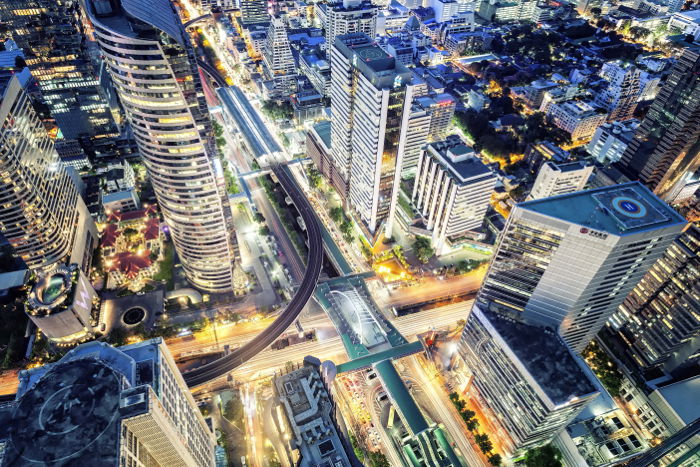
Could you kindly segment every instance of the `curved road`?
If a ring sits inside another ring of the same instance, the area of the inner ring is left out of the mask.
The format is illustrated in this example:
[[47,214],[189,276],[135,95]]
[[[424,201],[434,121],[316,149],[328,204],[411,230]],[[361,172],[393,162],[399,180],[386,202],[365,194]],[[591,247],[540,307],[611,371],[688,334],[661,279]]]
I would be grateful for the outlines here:
[[303,193],[296,184],[286,166],[276,166],[271,168],[281,184],[296,206],[306,225],[309,245],[308,266],[302,281],[294,296],[284,310],[270,326],[263,331],[251,341],[239,348],[233,351],[228,355],[183,374],[185,380],[189,387],[194,387],[223,376],[244,363],[273,343],[275,339],[291,326],[299,315],[316,288],[317,281],[322,267],[323,253],[322,239],[319,227],[313,214],[313,209]]
[[[198,22],[204,19],[211,17],[211,13],[208,13],[192,19],[183,24],[185,28],[189,27]],[[239,9],[232,8],[230,9],[224,9],[220,12],[224,13],[227,13],[236,11]]]

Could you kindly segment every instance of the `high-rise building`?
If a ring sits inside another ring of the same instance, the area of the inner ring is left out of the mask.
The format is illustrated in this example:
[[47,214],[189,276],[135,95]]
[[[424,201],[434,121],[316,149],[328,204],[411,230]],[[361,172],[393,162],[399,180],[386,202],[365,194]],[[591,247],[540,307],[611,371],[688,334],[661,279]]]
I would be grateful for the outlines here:
[[278,17],[272,17],[271,21],[267,34],[266,44],[262,51],[263,63],[263,69],[265,78],[272,81],[272,95],[282,97],[288,97],[296,91],[296,83],[297,77],[295,64],[288,38],[286,27],[283,19]]
[[700,308],[700,228],[692,226],[679,236],[631,292],[611,319],[611,323],[628,347],[629,353],[641,368],[662,367],[669,372],[682,365],[691,364],[700,358],[700,318],[697,313]]
[[664,199],[672,199],[675,186],[683,182],[684,177],[691,172],[696,170],[700,164],[700,45],[695,45],[686,49],[673,66],[672,70],[635,134],[634,140],[630,144],[619,162],[619,169],[632,180],[639,180]]
[[573,420],[584,407],[599,394],[591,376],[555,333],[537,326],[529,325],[474,306],[467,320],[460,340],[459,349],[472,385],[467,394],[468,398],[476,402],[485,413],[488,420],[499,427],[499,440],[504,443],[503,449],[511,454],[548,443]]
[[377,45],[365,33],[355,33],[336,37],[331,54],[332,161],[343,178],[349,182],[349,205],[357,216],[360,226],[368,237],[375,239],[384,223],[386,236],[390,237],[397,196],[412,98],[413,87],[411,83],[412,73]]
[[89,268],[94,247],[97,242],[97,230],[88,210],[66,168],[61,162],[51,139],[37,114],[25,86],[31,85],[30,70],[26,69],[19,73],[0,73],[0,175],[2,182],[0,189],[0,231],[29,268],[38,271],[48,270],[58,263],[66,261],[79,264],[85,271]]
[[521,203],[512,210],[499,241],[497,249],[477,298],[484,308],[519,317],[528,323],[554,327],[575,351],[581,351],[602,327],[610,316],[687,223],[682,217],[638,182],[582,191]]
[[539,199],[583,190],[593,171],[594,167],[583,162],[572,162],[560,164],[556,164],[550,161],[546,161],[540,168],[530,193],[527,199]]
[[267,0],[240,0],[241,19],[241,23],[245,26],[257,24],[264,24],[269,23],[270,19],[268,12]]
[[20,381],[15,400],[0,407],[0,444],[4,446],[0,465],[66,465],[145,466],[157,465],[213,467],[215,438],[206,424],[171,355],[162,339],[158,338],[136,344],[115,348],[105,343],[95,341],[75,347],[57,362],[20,372]]
[[552,104],[547,111],[547,116],[551,119],[552,123],[570,134],[572,142],[580,142],[588,140],[593,136],[597,128],[606,121],[606,114],[601,113],[588,103],[581,101],[566,101]]
[[608,111],[607,122],[628,120],[633,117],[641,90],[640,85],[640,70],[635,66],[631,64],[624,64],[618,61],[604,63],[599,75],[609,83],[603,91],[596,94],[595,103]]
[[372,38],[376,35],[377,23],[378,7],[368,0],[344,0],[341,2],[336,2],[325,4],[318,4],[323,13],[321,17],[325,19],[323,26],[325,30],[326,46],[328,50],[331,50],[335,42],[335,38],[341,35],[353,33],[363,33]]
[[99,73],[91,59],[86,34],[81,21],[80,2],[76,0],[9,0],[0,3],[0,21],[11,31],[13,39],[23,51],[25,60],[41,89],[42,100],[60,130],[62,138],[69,140],[77,140],[90,157],[96,155],[111,156],[115,153],[115,139],[120,135],[104,92],[99,83]]
[[235,237],[230,220],[230,208],[222,182],[220,161],[214,157],[213,135],[195,59],[195,52],[172,4],[167,0],[126,0],[120,1],[88,0],[86,4],[87,13],[93,24],[96,38],[99,43],[153,185],[156,196],[186,276],[194,286],[209,292],[226,292],[232,290],[232,272],[235,260]]
[[626,121],[606,123],[598,127],[593,137],[586,147],[587,151],[599,162],[605,164],[613,163],[619,161],[628,146],[633,139],[634,133],[640,122],[636,119],[626,120]]
[[494,174],[481,161],[470,147],[466,146],[458,136],[452,134],[444,141],[428,144],[419,160],[412,197],[416,207],[425,218],[426,228],[432,232],[432,243],[438,254],[444,254],[451,250],[451,246],[464,239],[470,232],[480,228],[489,205],[489,201],[497,180]]

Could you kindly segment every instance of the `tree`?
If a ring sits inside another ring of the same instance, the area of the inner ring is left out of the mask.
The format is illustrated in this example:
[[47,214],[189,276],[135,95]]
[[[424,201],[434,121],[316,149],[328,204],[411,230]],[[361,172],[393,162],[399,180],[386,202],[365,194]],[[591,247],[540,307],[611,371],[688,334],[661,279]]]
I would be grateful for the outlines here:
[[342,222],[344,217],[344,212],[342,208],[340,207],[335,207],[330,209],[329,214],[332,220],[338,224]]
[[224,406],[223,414],[225,418],[232,422],[235,422],[243,418],[243,407],[241,401],[235,397],[228,400]]
[[265,222],[265,218],[260,212],[256,212],[253,217],[254,217],[254,220],[259,223],[263,223]]
[[344,219],[340,226],[340,230],[343,235],[347,241],[351,241],[352,240],[353,228],[352,222],[348,219]]
[[370,465],[373,467],[391,467],[385,455],[378,451],[370,451],[369,456]]
[[418,260],[424,264],[428,262],[430,258],[434,255],[435,251],[432,246],[430,239],[426,237],[418,236],[413,244],[413,250]]
[[494,466],[499,467],[502,463],[502,458],[500,454],[495,454],[487,458],[489,462],[492,466]]
[[601,8],[597,7],[592,7],[594,8],[591,8],[590,12],[593,17],[596,18],[600,17],[600,16],[602,12]]
[[562,455],[558,448],[550,444],[544,446],[532,449],[527,452],[524,459],[526,467],[560,467],[563,465],[561,461]]
[[321,175],[319,171],[315,168],[308,168],[307,173],[311,187],[315,189],[319,187],[321,183]]
[[468,430],[472,432],[476,431],[479,426],[479,421],[473,418],[471,419],[466,421],[466,425]]

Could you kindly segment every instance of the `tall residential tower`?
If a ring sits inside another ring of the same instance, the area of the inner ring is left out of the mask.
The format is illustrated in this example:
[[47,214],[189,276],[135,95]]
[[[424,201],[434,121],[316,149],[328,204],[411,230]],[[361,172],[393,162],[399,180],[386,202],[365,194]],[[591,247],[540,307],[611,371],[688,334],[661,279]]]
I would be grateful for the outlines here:
[[581,351],[602,327],[614,311],[685,226],[685,220],[638,182],[634,182],[519,203],[510,214],[477,300],[483,308],[519,318],[529,323],[555,328],[567,343],[576,351]]
[[331,106],[332,112],[331,159],[337,170],[349,185],[348,195],[350,207],[356,213],[361,226],[368,237],[376,237],[384,224],[386,236],[391,237],[393,216],[395,210],[407,129],[413,94],[412,73],[383,50],[364,33],[354,33],[337,37],[331,51]]
[[235,258],[235,236],[230,224],[230,209],[225,192],[217,174],[221,172],[220,162],[214,158],[213,135],[195,59],[195,52],[171,2],[167,0],[86,0],[87,13],[94,26],[96,37],[131,126],[140,152],[145,162],[160,206],[188,280],[197,287],[207,292],[226,292],[232,290],[232,274]]

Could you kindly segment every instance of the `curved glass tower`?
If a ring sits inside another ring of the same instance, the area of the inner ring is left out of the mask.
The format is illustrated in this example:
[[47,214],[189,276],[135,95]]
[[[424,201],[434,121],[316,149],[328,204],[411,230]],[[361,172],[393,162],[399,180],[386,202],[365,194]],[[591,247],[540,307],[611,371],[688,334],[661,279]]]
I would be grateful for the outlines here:
[[95,30],[95,36],[102,50],[114,84],[133,130],[136,141],[149,173],[158,200],[188,280],[198,288],[211,292],[226,292],[232,290],[232,272],[235,258],[234,237],[225,191],[215,170],[213,136],[195,60],[194,50],[169,0],[86,0],[86,10]]

